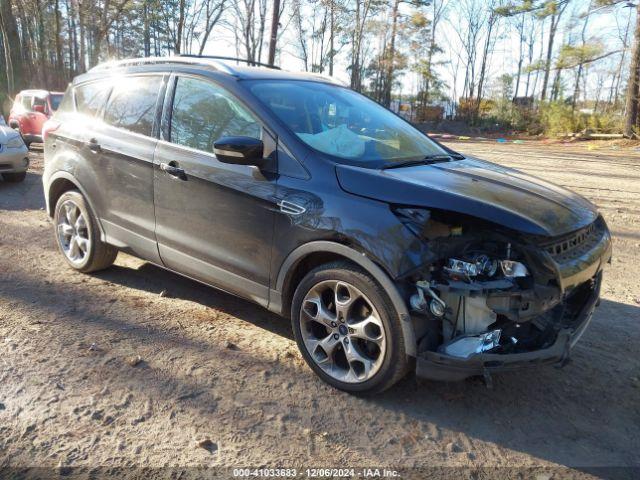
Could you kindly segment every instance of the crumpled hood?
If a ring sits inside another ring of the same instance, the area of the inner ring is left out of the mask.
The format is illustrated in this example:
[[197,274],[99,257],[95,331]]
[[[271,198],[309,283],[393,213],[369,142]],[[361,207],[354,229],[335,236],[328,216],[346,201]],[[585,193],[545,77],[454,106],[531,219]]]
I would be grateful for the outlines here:
[[395,204],[441,209],[471,215],[525,233],[548,236],[557,236],[576,230],[593,222],[598,214],[595,206],[583,197],[566,189],[519,171],[476,159],[468,158],[464,160],[383,170],[379,170],[343,165],[337,165],[336,172],[340,186],[349,193]]

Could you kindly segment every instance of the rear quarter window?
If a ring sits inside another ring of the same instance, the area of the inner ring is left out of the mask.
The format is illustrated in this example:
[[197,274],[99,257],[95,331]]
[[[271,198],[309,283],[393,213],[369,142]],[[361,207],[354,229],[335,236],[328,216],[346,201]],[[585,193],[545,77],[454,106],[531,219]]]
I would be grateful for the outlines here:
[[81,85],[75,88],[76,106],[78,112],[90,116],[95,116],[100,110],[105,103],[110,93],[111,85],[109,81],[104,80]]
[[59,109],[61,102],[63,98],[63,95],[58,94],[54,94],[50,96],[50,101],[51,107],[53,111],[57,111]]

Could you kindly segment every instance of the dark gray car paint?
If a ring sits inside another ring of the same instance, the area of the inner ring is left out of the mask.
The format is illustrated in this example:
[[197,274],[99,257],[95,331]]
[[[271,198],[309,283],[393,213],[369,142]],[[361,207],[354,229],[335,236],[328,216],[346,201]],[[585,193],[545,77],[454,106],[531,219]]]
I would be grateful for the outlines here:
[[[207,154],[161,141],[156,151],[154,177],[156,232],[158,247],[163,264],[171,269],[181,271],[197,279],[218,284],[224,289],[250,298],[262,304],[267,304],[273,227],[276,204],[275,195],[276,188],[274,175],[264,174],[255,167],[225,164],[218,161],[213,153]],[[170,162],[184,170],[184,178],[175,177],[161,170],[158,164]]]
[[125,249],[136,255],[156,262],[160,262],[155,236],[155,220],[153,200],[153,161],[157,140],[105,125],[93,129],[93,136],[100,148],[100,152],[94,152],[84,147],[84,157],[89,159],[101,183],[101,188],[93,196],[100,191],[98,208],[101,213],[102,224],[108,242]]
[[597,211],[593,205],[581,196],[561,187],[515,170],[478,160],[468,158],[460,161],[422,165],[398,169],[378,170],[342,165],[337,166],[337,174],[341,187],[351,193],[396,204],[407,204],[449,210],[482,218],[525,233],[553,237],[577,230],[593,222],[597,217]]
[[[380,171],[358,172],[360,181],[340,179],[347,192],[339,187],[336,170],[342,168],[325,155],[312,152],[269,111],[252,97],[242,85],[244,76],[233,76],[207,67],[166,64],[123,69],[120,73],[158,72],[201,76],[215,81],[239,98],[263,123],[271,140],[286,147],[288,154],[276,160],[289,162],[286,168],[269,168],[259,171],[253,167],[223,165],[208,153],[191,151],[166,142],[166,136],[158,142],[152,165],[153,187],[139,192],[133,176],[127,181],[113,171],[102,171],[85,149],[96,125],[63,124],[59,131],[51,133],[45,144],[45,190],[63,172],[80,185],[97,217],[122,227],[115,235],[110,225],[108,240],[117,245],[137,248],[136,238],[149,236],[148,223],[131,221],[125,228],[126,214],[108,216],[109,200],[103,198],[113,188],[104,180],[119,181],[130,201],[156,202],[154,250],[136,254],[177,272],[253,300],[281,313],[284,307],[281,303],[288,274],[306,254],[321,252],[336,253],[362,266],[384,286],[402,319],[403,333],[409,354],[415,354],[415,339],[405,302],[395,280],[427,262],[431,255],[425,244],[398,220],[388,203],[395,200],[414,206],[436,192],[425,185],[409,184],[396,173],[392,183]],[[186,179],[169,178],[157,166],[166,161],[177,161],[185,171]],[[283,213],[277,206],[283,199],[305,209],[299,214]],[[509,216],[499,216],[490,220],[517,231],[520,223],[509,224]],[[74,80],[75,84],[104,76],[105,72],[93,72]],[[138,175],[147,179],[148,155],[136,155],[146,160]],[[161,132],[159,127],[147,141],[155,144]],[[166,107],[163,114],[158,113],[165,124],[168,118]],[[149,212],[138,210],[136,215],[143,219]],[[118,150],[116,141],[108,150]],[[469,197],[469,205],[478,200]]]
[[[227,164],[219,161],[213,152],[203,152],[169,142],[170,136],[169,126],[174,86],[180,73],[171,76],[166,93],[160,129],[161,137],[154,157],[154,198],[157,242],[161,260],[166,267],[183,273],[198,280],[214,284],[225,290],[250,299],[266,306],[269,292],[271,251],[276,203],[276,175],[269,172],[269,164],[261,170],[253,166]],[[275,141],[263,127],[264,158],[275,156]],[[161,169],[160,164],[169,164],[182,170],[184,175],[172,175]]]

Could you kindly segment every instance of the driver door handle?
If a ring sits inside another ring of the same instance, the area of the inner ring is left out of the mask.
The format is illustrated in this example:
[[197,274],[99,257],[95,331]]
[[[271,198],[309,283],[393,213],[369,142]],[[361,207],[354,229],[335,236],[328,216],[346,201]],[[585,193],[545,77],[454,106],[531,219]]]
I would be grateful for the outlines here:
[[186,180],[186,175],[184,169],[180,168],[176,165],[171,163],[160,163],[160,169],[166,173],[174,177],[184,180]]

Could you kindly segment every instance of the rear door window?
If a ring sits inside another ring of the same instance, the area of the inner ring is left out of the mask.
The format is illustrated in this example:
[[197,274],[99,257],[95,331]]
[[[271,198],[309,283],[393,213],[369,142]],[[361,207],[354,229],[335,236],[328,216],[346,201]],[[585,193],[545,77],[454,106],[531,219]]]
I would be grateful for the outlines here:
[[76,103],[77,111],[88,116],[95,116],[100,110],[108,97],[111,86],[109,81],[104,80],[90,83],[78,86],[75,90],[76,94]]
[[255,116],[251,113],[234,97],[221,87],[207,80],[189,77],[179,77],[175,89],[171,122],[171,142],[210,153],[213,152],[213,143],[224,136],[245,136],[257,138],[261,138],[261,126]]
[[150,137],[156,115],[158,98],[162,82],[162,75],[149,76],[126,77],[115,84],[105,111],[103,120],[110,125]]

